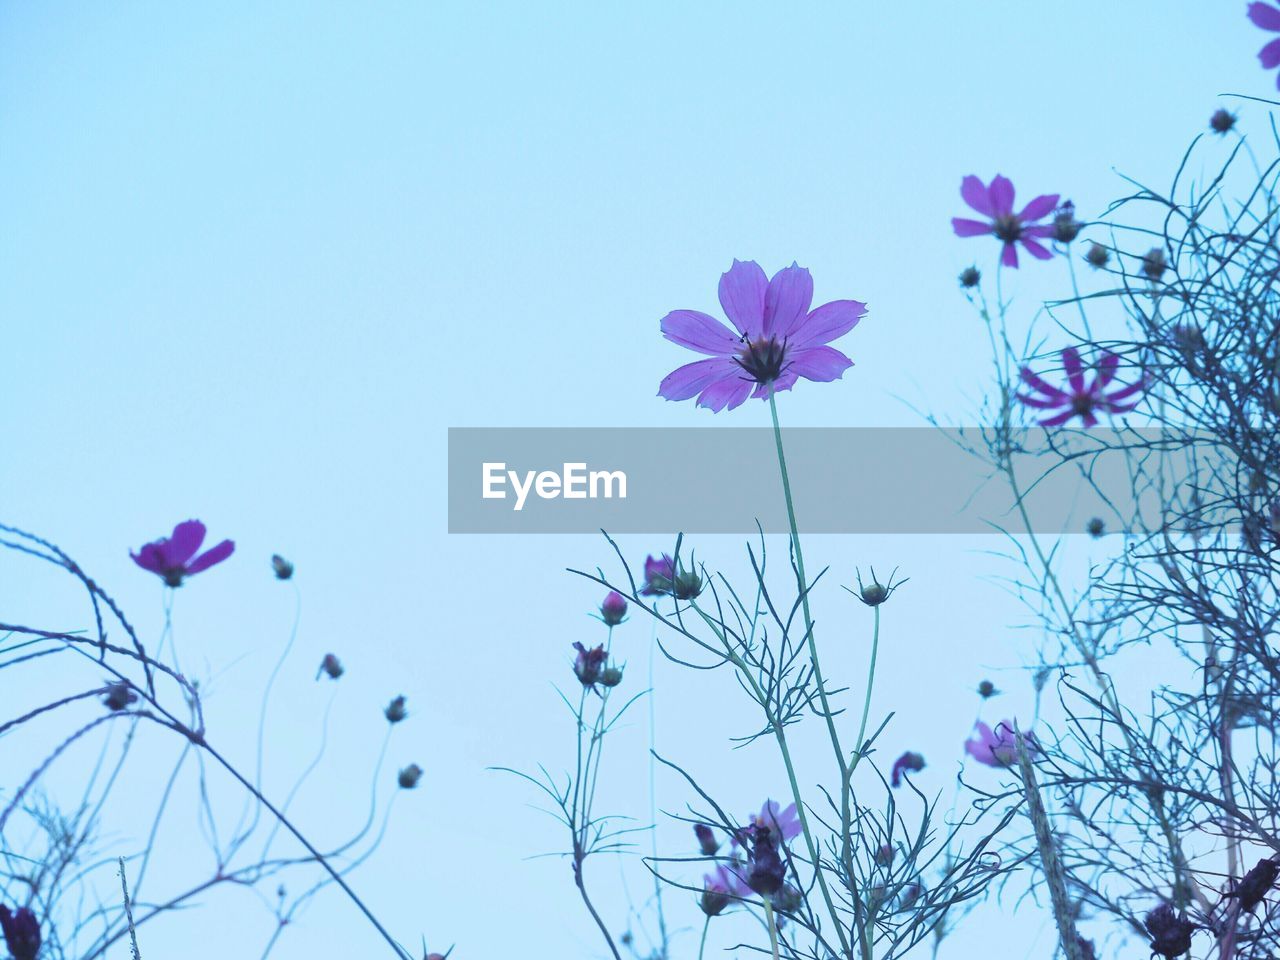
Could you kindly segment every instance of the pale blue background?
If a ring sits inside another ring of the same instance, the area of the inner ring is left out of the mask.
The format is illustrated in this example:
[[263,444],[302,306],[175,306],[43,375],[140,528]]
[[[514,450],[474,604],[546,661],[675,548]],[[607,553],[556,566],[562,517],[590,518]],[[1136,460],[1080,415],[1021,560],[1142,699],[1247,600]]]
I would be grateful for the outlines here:
[[[593,538],[446,538],[443,456],[448,425],[707,425],[710,414],[654,398],[657,380],[686,356],[657,336],[657,319],[671,307],[714,308],[715,279],[736,255],[775,269],[795,259],[814,270],[818,300],[852,296],[871,303],[871,316],[843,343],[858,365],[836,386],[805,385],[782,403],[785,423],[869,425],[918,422],[903,400],[964,420],[984,387],[985,341],[955,286],[956,272],[992,247],[950,236],[962,174],[1009,174],[1022,195],[1062,191],[1087,217],[1124,188],[1112,168],[1163,183],[1224,92],[1272,93],[1253,55],[1264,40],[1235,2],[624,4],[4,3],[0,12],[0,515],[59,541],[120,598],[149,636],[159,629],[161,591],[126,552],[192,514],[239,543],[235,559],[180,591],[176,610],[185,659],[205,662],[213,740],[248,758],[261,681],[290,628],[291,591],[271,580],[266,558],[277,549],[297,561],[303,613],[298,658],[275,703],[269,783],[281,793],[309,754],[327,691],[311,683],[315,662],[334,649],[350,667],[335,714],[330,773],[298,815],[321,836],[362,817],[385,698],[403,690],[414,714],[392,745],[389,764],[418,760],[428,771],[418,794],[400,798],[386,846],[353,881],[399,936],[468,958],[599,956],[563,861],[523,859],[561,844],[553,828],[524,805],[531,794],[485,765],[569,761],[569,727],[549,682],[565,682],[568,643],[597,636],[584,614],[599,597],[561,570],[608,559]],[[994,541],[812,540],[810,563],[847,582],[856,566],[901,567],[913,580],[888,608],[878,708],[900,710],[885,750],[915,747],[930,757],[926,788],[948,791],[983,674],[1016,691],[1001,709],[1030,708],[1015,666],[1032,658],[1022,612],[982,575],[1007,568],[979,552]],[[727,754],[723,739],[747,723],[728,676],[694,677],[660,667],[658,747],[698,771],[723,800],[745,812],[782,787],[766,749]],[[250,898],[235,892],[143,931],[143,956],[255,957],[272,924]],[[379,956],[379,944],[345,901],[330,895],[282,940],[277,957]],[[942,958],[1048,956],[1052,941],[1044,911],[1006,909],[943,947]],[[71,628],[87,625],[84,610],[28,564],[4,559],[0,580],[4,616]],[[855,684],[865,659],[868,616],[833,584],[820,601],[831,675]],[[610,807],[644,818],[644,729],[624,730],[606,766]],[[1062,269],[1034,264],[1008,285],[1026,308],[1065,285]],[[679,895],[668,904],[679,956],[692,956],[697,912]],[[639,689],[650,630],[634,621],[617,635]],[[600,860],[592,869],[603,910],[621,917],[617,866]],[[741,566],[737,540],[704,542],[708,561]],[[688,792],[663,776],[659,804],[679,811]],[[688,853],[686,827],[662,829],[664,850]],[[816,737],[802,759],[810,783],[826,760]],[[756,403],[723,421],[762,426],[766,411]],[[722,927],[712,943],[730,946],[746,928]],[[627,542],[636,560],[663,543]],[[642,874],[628,867],[634,897],[643,898]],[[1256,106],[1245,126],[1264,131]]]

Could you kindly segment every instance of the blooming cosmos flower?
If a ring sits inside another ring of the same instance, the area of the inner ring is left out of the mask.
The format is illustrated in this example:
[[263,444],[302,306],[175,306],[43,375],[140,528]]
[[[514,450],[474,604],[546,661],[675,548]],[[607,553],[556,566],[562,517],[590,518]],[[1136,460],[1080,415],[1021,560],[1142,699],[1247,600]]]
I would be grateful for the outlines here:
[[1114,378],[1119,366],[1119,358],[1114,354],[1104,351],[1097,365],[1097,373],[1091,384],[1086,384],[1085,372],[1078,350],[1068,347],[1061,352],[1063,368],[1067,375],[1068,390],[1056,388],[1025,366],[1020,371],[1021,380],[1033,390],[1033,394],[1017,394],[1018,399],[1026,406],[1042,410],[1059,411],[1039,421],[1042,426],[1059,426],[1079,415],[1085,428],[1094,427],[1098,422],[1097,411],[1115,414],[1127,412],[1136,407],[1146,386],[1145,378],[1131,385],[1107,392],[1107,388]]
[[161,538],[145,545],[136,554],[131,552],[131,557],[137,565],[162,577],[168,586],[178,588],[186,577],[199,573],[227,559],[234,552],[234,541],[224,540],[200,555],[196,556],[206,536],[206,526],[198,520],[187,520],[176,525],[171,536],[167,538]]
[[573,646],[577,653],[573,668],[575,674],[583,685],[587,687],[593,686],[600,678],[607,656],[603,644],[589,650],[580,643],[576,641]]
[[692,310],[674,310],[661,320],[661,329],[667,340],[711,357],[679,367],[660,383],[659,396],[675,401],[697,397],[697,404],[715,412],[738,407],[750,396],[767,399],[771,394],[790,389],[800,376],[819,383],[839,379],[853,361],[827,343],[849,332],[866,313],[866,304],[852,300],[836,300],[810,310],[814,287],[810,272],[794,263],[768,279],[758,263],[735,261],[719,282],[719,300],[733,330],[708,314]]
[[1034,223],[1051,214],[1058,205],[1059,194],[1041,195],[1031,200],[1018,214],[1013,212],[1015,192],[1011,181],[999,174],[986,187],[977,176],[970,175],[962,179],[961,196],[972,209],[990,218],[990,223],[964,218],[952,218],[952,225],[957,236],[968,237],[992,234],[1003,243],[1001,262],[1011,268],[1018,268],[1018,258],[1015,244],[1019,243],[1036,258],[1046,260],[1052,258],[1052,252],[1035,239],[1054,236],[1054,225]]
[[758,815],[752,815],[750,819],[750,827],[766,827],[777,837],[785,841],[793,838],[801,833],[802,829],[795,804],[790,804],[784,810],[777,801],[767,800]]
[[907,771],[918,772],[925,768],[925,759],[920,753],[908,751],[902,754],[894,763],[891,770],[891,786],[895,788],[900,787],[903,773]]
[[35,960],[41,945],[41,934],[39,922],[32,911],[24,906],[13,911],[6,906],[0,903],[0,929],[3,933],[5,944],[13,960]]
[[[1017,762],[1017,748],[1013,724],[1007,721],[999,722],[994,731],[986,724],[980,721],[975,724],[975,735],[965,742],[965,751],[979,762],[992,767],[1008,767]],[[1025,731],[1022,735],[1029,756],[1034,756],[1040,752],[1037,741],[1032,733]]]
[[[1268,3],[1256,2],[1247,7],[1248,18],[1259,28],[1272,32],[1280,32],[1280,11]],[[1260,50],[1258,56],[1263,69],[1270,70],[1280,66],[1280,37],[1270,41]],[[1280,75],[1277,76],[1277,86],[1280,87]]]

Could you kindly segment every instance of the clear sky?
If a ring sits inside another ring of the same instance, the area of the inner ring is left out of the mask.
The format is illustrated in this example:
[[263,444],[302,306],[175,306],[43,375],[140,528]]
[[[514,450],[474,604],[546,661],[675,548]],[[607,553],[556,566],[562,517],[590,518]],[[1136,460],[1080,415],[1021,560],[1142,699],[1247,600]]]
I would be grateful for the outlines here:
[[[205,665],[212,739],[249,758],[261,684],[291,627],[293,592],[272,580],[266,559],[276,550],[297,562],[302,615],[296,664],[277,694],[267,784],[281,793],[311,753],[328,691],[312,683],[315,662],[330,649],[347,662],[329,748],[339,764],[298,816],[319,833],[362,816],[386,698],[405,692],[413,714],[392,744],[388,765],[419,761],[427,772],[418,793],[400,798],[384,849],[353,881],[398,935],[468,958],[599,956],[564,861],[526,858],[562,844],[519,783],[485,770],[490,764],[561,767],[570,760],[570,727],[550,684],[568,682],[569,642],[596,637],[586,613],[600,598],[563,568],[607,562],[596,538],[452,538],[445,535],[445,439],[447,426],[711,425],[710,413],[655,398],[658,380],[686,357],[658,335],[657,320],[672,307],[715,308],[715,281],[734,257],[812,268],[818,301],[850,296],[870,303],[871,315],[842,343],[858,365],[838,385],[801,385],[781,406],[786,424],[915,424],[913,405],[964,421],[984,389],[985,343],[954,276],[991,247],[950,235],[962,174],[1010,175],[1022,196],[1061,191],[1088,218],[1126,189],[1117,172],[1163,184],[1224,93],[1274,93],[1254,54],[1263,41],[1239,3],[991,0],[935,3],[809,3],[3,3],[0,18],[0,518],[57,540],[114,593],[151,637],[162,625],[161,588],[126,553],[192,515],[239,544],[235,558],[181,590],[175,611],[183,654]],[[886,747],[923,750],[934,790],[949,789],[984,674],[1010,689],[1008,711],[1028,704],[1016,667],[1032,656],[1019,611],[986,576],[1002,568],[979,539],[815,538],[810,561],[848,582],[855,566],[899,567],[912,581],[887,609],[878,709],[899,711]],[[658,667],[658,743],[743,813],[783,787],[764,748],[729,754],[724,740],[747,722],[732,683]],[[272,926],[251,899],[235,893],[146,930],[143,956],[253,956]],[[281,941],[276,957],[377,956],[377,941],[341,898],[330,895]],[[2,614],[73,629],[89,623],[71,592],[13,557],[0,560]],[[834,586],[818,603],[835,625],[828,672],[855,684],[865,659],[867,616]],[[644,729],[624,729],[607,764],[606,801],[621,813],[645,817]],[[1000,957],[1048,956],[1047,915],[1029,911],[1002,926]],[[1009,283],[1025,310],[1066,283],[1061,266],[1035,264]],[[617,638],[640,688],[650,629],[635,620]],[[943,948],[943,960],[993,956],[990,925]],[[622,915],[617,865],[595,864],[603,911]],[[729,537],[701,544],[706,560],[741,568],[741,543]],[[678,812],[690,798],[677,780],[659,778],[659,805]],[[720,419],[760,427],[768,414],[758,402]],[[687,853],[686,827],[665,825],[663,849]],[[679,895],[668,909],[682,931],[700,918]],[[634,537],[624,545],[636,559],[664,545]],[[1266,129],[1257,105],[1241,111],[1245,131]],[[164,843],[198,852],[199,840],[174,833]]]

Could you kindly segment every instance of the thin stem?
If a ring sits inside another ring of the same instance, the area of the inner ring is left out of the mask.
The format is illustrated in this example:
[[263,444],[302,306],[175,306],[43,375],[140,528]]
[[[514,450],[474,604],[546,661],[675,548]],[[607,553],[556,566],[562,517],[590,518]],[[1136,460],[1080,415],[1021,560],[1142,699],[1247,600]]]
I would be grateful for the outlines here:
[[763,897],[763,902],[766,924],[768,929],[773,960],[780,960],[779,948],[776,924],[773,910],[769,898]]
[[709,930],[710,920],[711,918],[709,914],[705,919],[700,941],[698,955],[698,960],[703,960]]
[[851,775],[861,758],[864,739],[868,721],[874,683],[877,662],[880,627],[880,606],[876,605],[873,609],[874,613],[873,638],[864,705],[860,725],[857,743],[858,752],[854,756],[850,771]]
[[775,441],[790,529],[791,539],[795,554],[797,578],[806,630],[807,645],[825,721],[836,756],[842,780],[847,779],[846,763],[827,696],[818,656],[808,596],[808,587],[786,460],[774,394],[770,388],[769,403]]

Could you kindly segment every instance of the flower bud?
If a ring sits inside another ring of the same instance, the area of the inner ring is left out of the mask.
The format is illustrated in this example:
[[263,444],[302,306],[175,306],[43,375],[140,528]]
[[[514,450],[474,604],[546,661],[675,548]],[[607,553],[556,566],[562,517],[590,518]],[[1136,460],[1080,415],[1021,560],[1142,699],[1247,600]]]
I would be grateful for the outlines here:
[[962,287],[967,288],[971,288],[975,287],[980,283],[981,277],[980,271],[974,266],[969,266],[962,271],[959,276],[959,282]]
[[40,924],[34,913],[28,908],[22,907],[12,911],[5,905],[0,904],[0,929],[3,933],[3,939],[13,960],[35,960],[40,950],[42,940]]
[[402,694],[392,699],[384,711],[386,718],[391,724],[396,724],[404,720],[407,716],[406,699]]
[[611,591],[604,600],[600,609],[601,618],[606,625],[615,626],[621,623],[625,617],[627,609],[627,603],[621,594],[616,591]]
[[717,884],[709,882],[705,886],[699,901],[699,907],[707,917],[715,917],[724,911],[731,901],[730,895]]
[[412,764],[400,770],[398,774],[398,783],[401,788],[406,789],[412,789],[417,786],[423,774],[421,767],[416,764]]
[[1100,244],[1094,242],[1088,249],[1085,255],[1085,259],[1088,264],[1095,269],[1100,269],[1106,266],[1110,259],[1110,254],[1108,250]]
[[294,570],[294,565],[289,561],[285,559],[278,554],[273,554],[271,558],[271,565],[276,577],[280,580],[288,580],[293,576]]
[[590,687],[600,680],[607,655],[602,644],[589,650],[580,643],[575,642],[573,646],[577,653],[573,667],[574,673],[584,686]]
[[1059,242],[1065,244],[1074,241],[1084,226],[1074,217],[1075,207],[1071,201],[1067,201],[1059,209],[1055,215],[1053,223],[1054,239]]
[[617,686],[622,682],[623,676],[623,668],[613,665],[609,665],[603,669],[600,675],[600,681],[601,685],[607,688],[612,688]]
[[672,593],[677,600],[689,600],[694,599],[702,593],[703,586],[702,579],[695,570],[682,570],[676,575]]
[[1212,131],[1220,135],[1224,135],[1234,127],[1237,117],[1225,109],[1221,108],[1213,113],[1210,118],[1210,127]]
[[878,606],[887,600],[889,595],[888,589],[879,583],[874,581],[860,588],[860,599],[868,606]]
[[895,848],[890,844],[886,843],[881,845],[877,850],[874,856],[875,863],[879,866],[884,867],[890,866],[895,858],[896,852]]
[[1168,268],[1165,252],[1161,247],[1153,247],[1142,257],[1142,273],[1153,282],[1159,281]]
[[102,703],[112,712],[119,712],[124,710],[129,706],[137,701],[138,697],[127,681],[120,680],[108,683]]
[[1000,692],[990,680],[984,679],[979,684],[977,690],[978,694],[984,699],[989,699]]
[[1086,527],[1086,531],[1092,538],[1097,539],[1101,538],[1105,532],[1105,523],[1100,517],[1094,517],[1089,520]]
[[803,904],[803,896],[799,890],[790,883],[784,883],[782,887],[770,897],[772,906],[777,912],[785,914],[796,914],[801,908]]
[[341,677],[345,671],[343,666],[337,657],[332,653],[327,653],[322,660],[317,675],[316,680],[322,674],[326,675],[331,679],[335,680]]
[[702,855],[708,857],[714,856],[718,852],[720,845],[711,828],[705,824],[698,824],[694,826],[694,830]]

